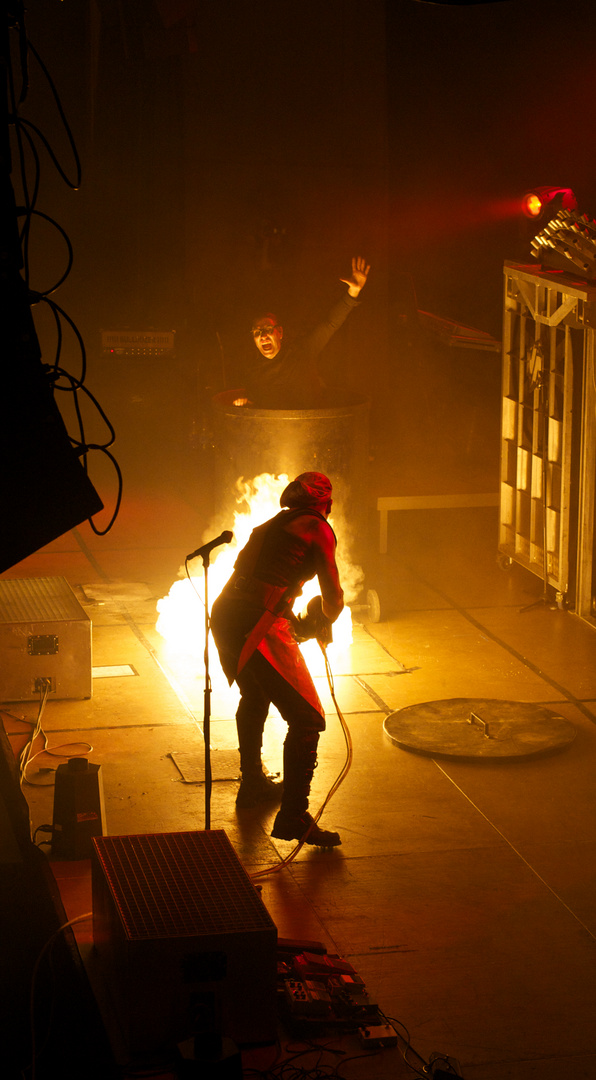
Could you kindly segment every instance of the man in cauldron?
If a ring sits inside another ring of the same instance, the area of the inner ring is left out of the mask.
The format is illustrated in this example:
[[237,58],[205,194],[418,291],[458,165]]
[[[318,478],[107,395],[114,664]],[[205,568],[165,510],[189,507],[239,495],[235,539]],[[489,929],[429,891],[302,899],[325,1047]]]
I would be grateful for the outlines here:
[[233,405],[251,406],[264,409],[309,409],[323,404],[324,385],[317,369],[317,358],[332,336],[342,325],[349,314],[359,304],[358,297],[366,282],[370,267],[362,257],[353,257],[352,262],[352,275],[347,279],[341,279],[348,287],[329,313],[326,319],[305,336],[288,345],[283,343],[283,328],[275,314],[269,312],[254,318],[251,332],[260,357],[251,366],[245,380],[246,397],[237,397]]
[[[336,539],[327,519],[332,505],[332,486],[327,476],[313,471],[301,474],[284,489],[280,499],[281,512],[254,530],[235,562],[234,572],[212,607],[210,626],[228,682],[237,681],[241,696],[236,716],[240,752],[241,780],[236,806],[246,808],[277,799],[283,789],[281,804],[271,835],[282,840],[301,840],[324,848],[341,844],[339,834],[320,829],[308,811],[310,786],[315,765],[320,732],[325,729],[324,711],[297,642],[315,637],[322,642],[331,640],[330,627],[345,606],[335,557]],[[283,787],[264,774],[261,759],[263,732],[270,704],[274,703],[288,727],[283,750]],[[321,594],[308,602],[306,615],[295,617],[291,609],[305,582],[317,576]]]

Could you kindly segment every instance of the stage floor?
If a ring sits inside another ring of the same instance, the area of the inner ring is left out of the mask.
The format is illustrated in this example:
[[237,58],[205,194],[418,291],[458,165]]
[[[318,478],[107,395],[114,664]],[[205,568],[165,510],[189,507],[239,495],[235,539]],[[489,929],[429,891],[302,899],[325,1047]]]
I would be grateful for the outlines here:
[[[342,846],[328,852],[304,847],[291,865],[260,879],[263,900],[282,937],[317,942],[348,960],[364,980],[372,998],[412,1041],[408,1059],[417,1069],[436,1051],[458,1060],[466,1080],[560,1080],[564,1076],[593,1078],[596,998],[596,793],[596,632],[569,612],[539,603],[542,583],[518,566],[504,572],[496,562],[497,509],[483,508],[394,512],[389,519],[388,552],[381,556],[372,543],[364,583],[380,596],[381,620],[369,624],[366,610],[354,616],[354,639],[348,655],[332,661],[336,697],[354,742],[351,770],[323,814],[322,825],[341,833]],[[203,657],[177,653],[156,630],[156,602],[167,594],[187,551],[195,547],[207,524],[200,510],[172,493],[153,491],[126,501],[112,533],[101,539],[85,524],[10,570],[6,577],[65,576],[93,622],[93,698],[47,702],[42,721],[50,746],[85,753],[102,769],[108,834],[175,832],[206,827],[224,829],[249,875],[278,865],[293,847],[269,836],[275,808],[237,812],[235,692],[213,677],[210,759],[216,764],[210,801],[202,779],[204,687]],[[493,698],[542,704],[574,725],[577,735],[565,750],[548,756],[502,761],[426,756],[398,748],[383,731],[386,716],[410,705],[453,698]],[[315,676],[327,716],[310,805],[318,808],[346,761],[346,742],[323,671]],[[324,1040],[342,1051],[341,1076],[385,1079],[411,1075],[398,1046],[362,1059],[360,1043]],[[51,862],[69,919],[91,909],[89,862]],[[30,764],[24,788],[34,829],[52,821],[52,773],[38,771],[61,760],[43,755]],[[27,730],[17,717],[36,718],[36,702],[4,705],[3,720],[16,749]],[[273,714],[266,727],[264,757],[271,772],[280,771],[284,723]],[[75,929],[82,956],[88,960],[92,940],[90,922]],[[270,1048],[245,1066],[270,1066],[278,1050]],[[283,1055],[296,1048],[295,1037],[279,1030]],[[371,534],[376,541],[378,524],[372,509]]]

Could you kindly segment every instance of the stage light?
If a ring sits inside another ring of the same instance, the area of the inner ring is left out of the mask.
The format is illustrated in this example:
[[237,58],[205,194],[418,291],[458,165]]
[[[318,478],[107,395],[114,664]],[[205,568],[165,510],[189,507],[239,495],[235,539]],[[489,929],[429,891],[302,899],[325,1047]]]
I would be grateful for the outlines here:
[[522,212],[529,218],[537,221],[542,219],[547,215],[552,217],[562,209],[569,210],[576,210],[578,205],[576,198],[571,188],[542,186],[531,189],[522,198]]
[[526,215],[531,218],[538,218],[543,210],[543,203],[540,197],[536,193],[532,193],[525,196],[523,202],[523,210]]

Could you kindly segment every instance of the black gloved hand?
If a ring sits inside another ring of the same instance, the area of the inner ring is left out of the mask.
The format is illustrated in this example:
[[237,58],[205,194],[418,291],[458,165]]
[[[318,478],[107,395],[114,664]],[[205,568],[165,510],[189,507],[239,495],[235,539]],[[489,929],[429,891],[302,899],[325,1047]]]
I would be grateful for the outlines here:
[[296,638],[300,642],[315,638],[322,644],[328,644],[332,642],[332,622],[324,614],[322,608],[322,597],[319,595],[312,598],[307,605],[306,614],[299,615],[294,622],[294,629]]

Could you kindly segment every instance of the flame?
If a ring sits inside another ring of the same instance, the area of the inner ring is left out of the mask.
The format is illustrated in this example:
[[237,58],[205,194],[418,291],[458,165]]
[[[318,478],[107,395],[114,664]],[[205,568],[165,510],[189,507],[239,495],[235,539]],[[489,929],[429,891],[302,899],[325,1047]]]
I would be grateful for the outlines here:
[[[208,602],[210,607],[231,575],[239,551],[246,543],[253,528],[272,517],[279,509],[279,496],[288,482],[287,475],[275,476],[263,474],[250,481],[238,480],[236,502],[238,508],[234,513],[233,541],[229,544],[213,551],[208,573]],[[156,629],[169,645],[169,652],[198,656],[204,653],[205,592],[205,577],[202,561],[196,558],[189,565],[189,575],[183,565],[179,571],[179,580],[173,583],[168,595],[157,602],[158,619]]]
[[[175,657],[197,658],[204,655],[205,641],[205,574],[201,559],[196,559],[191,563],[188,577],[184,566],[179,569],[180,579],[173,583],[167,596],[157,601],[158,618],[155,629],[165,639],[168,656]],[[237,491],[232,543],[214,551],[208,573],[208,603],[210,608],[231,575],[239,550],[244,547],[253,529],[279,512],[279,499],[289,480],[287,475],[262,474],[251,480],[239,479],[236,484]],[[337,664],[339,659],[347,654],[352,640],[352,624],[350,608],[346,606],[333,626],[333,642],[326,649],[331,663]],[[324,674],[324,658],[316,641],[310,641],[300,645],[311,673],[315,675]],[[293,606],[296,613],[302,611],[309,599],[319,592],[317,579],[305,583],[302,595]],[[216,649],[209,649],[211,679],[225,679],[220,667]],[[352,580],[361,580],[362,572],[357,566],[346,575]],[[342,560],[337,558],[342,582]],[[333,517],[329,521],[333,528]]]

